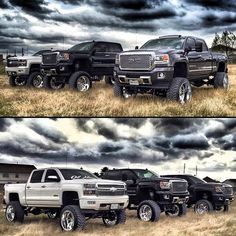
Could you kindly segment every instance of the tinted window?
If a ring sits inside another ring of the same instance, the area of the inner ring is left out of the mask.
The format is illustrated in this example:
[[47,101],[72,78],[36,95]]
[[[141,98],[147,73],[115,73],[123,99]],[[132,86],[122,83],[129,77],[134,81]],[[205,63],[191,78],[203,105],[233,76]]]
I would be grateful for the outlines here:
[[52,182],[52,181],[47,179],[49,175],[50,176],[57,176],[58,178],[59,179],[60,179],[58,174],[55,170],[51,169],[53,170],[47,170],[47,172],[45,178],[45,182]]
[[159,176],[154,173],[148,170],[142,170],[142,169],[140,170],[136,169],[138,170],[134,170],[134,171],[139,178],[144,178],[146,179],[158,177]]
[[108,47],[108,51],[111,52],[121,52],[122,50],[121,46],[118,44],[108,44],[107,47]]
[[105,179],[116,180],[121,180],[122,176],[120,171],[109,171],[105,173],[104,177]]
[[65,180],[84,179],[95,179],[93,178],[97,179],[97,177],[91,173],[84,170],[74,169],[60,169],[60,171],[63,176]]
[[208,48],[204,40],[198,40],[196,41],[202,43],[203,47],[202,46],[202,51],[208,51]]
[[87,52],[91,50],[94,45],[94,43],[92,42],[85,42],[87,43],[83,43],[76,45],[69,49],[69,51],[76,51]]
[[104,43],[98,43],[97,45],[96,43],[95,50],[96,48],[96,52],[106,52],[107,50],[107,45]]
[[30,182],[33,183],[40,183],[44,172],[44,170],[40,170],[38,171],[34,171],[31,178]]
[[36,52],[38,53],[33,54],[33,56],[39,56],[45,54],[43,53],[48,53],[52,51],[48,50],[42,50],[40,51]]
[[126,175],[128,181],[129,180],[137,179],[137,177],[132,171],[126,170],[124,171],[122,171],[122,175]]
[[187,41],[187,47],[191,47],[194,51],[195,47],[195,40],[191,38],[188,38]]

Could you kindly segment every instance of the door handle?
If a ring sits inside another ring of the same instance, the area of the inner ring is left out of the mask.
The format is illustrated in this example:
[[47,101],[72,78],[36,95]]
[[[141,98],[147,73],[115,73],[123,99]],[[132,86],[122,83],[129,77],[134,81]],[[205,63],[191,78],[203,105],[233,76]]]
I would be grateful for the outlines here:
[[46,186],[44,185],[42,186],[40,187],[42,188],[46,188]]
[[111,55],[106,54],[108,55],[105,55],[105,57],[109,57]]
[[27,189],[30,189],[32,187],[28,186],[27,185]]

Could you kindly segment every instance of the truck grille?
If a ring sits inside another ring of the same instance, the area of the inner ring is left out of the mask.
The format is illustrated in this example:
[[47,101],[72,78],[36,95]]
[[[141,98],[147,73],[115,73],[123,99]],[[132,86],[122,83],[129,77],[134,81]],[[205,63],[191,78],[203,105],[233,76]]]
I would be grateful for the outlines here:
[[57,53],[54,53],[50,54],[44,54],[42,57],[42,61],[44,65],[53,65],[57,63]]
[[98,185],[97,188],[97,195],[100,196],[122,196],[126,194],[126,193],[124,185],[107,185],[101,184],[103,185]]
[[7,67],[18,67],[19,63],[18,60],[9,60],[8,58],[7,63]]
[[143,54],[123,55],[121,53],[120,58],[120,68],[123,70],[151,70],[152,66],[152,55],[150,54]]
[[175,193],[187,192],[188,187],[187,182],[179,181],[173,181],[172,184],[172,192]]
[[234,194],[233,193],[233,188],[231,187],[224,187],[224,193],[230,195]]

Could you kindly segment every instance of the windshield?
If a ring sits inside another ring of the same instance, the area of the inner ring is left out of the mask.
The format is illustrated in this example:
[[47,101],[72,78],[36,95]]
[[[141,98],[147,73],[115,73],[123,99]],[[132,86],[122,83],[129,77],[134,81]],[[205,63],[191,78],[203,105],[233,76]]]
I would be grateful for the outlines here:
[[88,43],[83,43],[76,45],[69,49],[69,51],[82,51],[87,52],[91,50],[94,45],[94,43],[92,42],[86,42]]
[[83,179],[97,179],[97,177],[91,173],[88,172],[83,170],[75,169],[60,169],[60,171],[62,174],[65,180]]
[[39,51],[32,55],[35,56],[39,56],[43,54],[44,53],[52,52],[49,50],[42,50],[40,51]]
[[192,181],[193,182],[196,184],[199,183],[207,183],[205,181],[201,179],[194,176],[191,176],[190,178]]
[[152,40],[148,42],[141,47],[141,49],[159,49],[163,48],[176,49],[182,49],[183,47],[184,39],[182,38],[160,38],[162,39],[158,39]]
[[148,170],[139,170],[138,169],[134,170],[134,171],[140,179],[141,178],[147,179],[152,178],[159,177],[158,175]]

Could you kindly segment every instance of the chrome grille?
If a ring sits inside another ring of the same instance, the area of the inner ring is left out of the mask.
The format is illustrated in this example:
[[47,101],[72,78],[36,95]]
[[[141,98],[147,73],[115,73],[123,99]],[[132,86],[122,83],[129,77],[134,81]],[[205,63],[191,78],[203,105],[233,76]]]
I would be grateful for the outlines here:
[[120,68],[123,70],[151,70],[152,66],[152,55],[150,54],[136,54],[128,55],[124,54],[123,56],[121,53],[120,58]]
[[173,181],[172,184],[172,191],[173,193],[177,193],[186,192],[188,188],[187,182],[181,181]]
[[123,185],[111,185],[99,184],[97,187],[97,195],[100,196],[122,196],[126,194],[125,186]]
[[44,54],[42,57],[42,61],[44,65],[52,65],[57,63],[57,53],[54,53],[50,54]]
[[232,195],[233,193],[233,188],[231,187],[224,187],[224,193],[227,194]]

